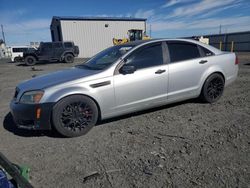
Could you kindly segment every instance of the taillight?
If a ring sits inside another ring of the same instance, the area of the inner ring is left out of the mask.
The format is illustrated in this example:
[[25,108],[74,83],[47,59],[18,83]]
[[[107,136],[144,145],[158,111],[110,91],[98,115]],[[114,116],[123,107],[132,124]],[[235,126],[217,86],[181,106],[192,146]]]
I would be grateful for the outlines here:
[[238,57],[236,55],[235,61],[235,65],[238,65],[239,63]]

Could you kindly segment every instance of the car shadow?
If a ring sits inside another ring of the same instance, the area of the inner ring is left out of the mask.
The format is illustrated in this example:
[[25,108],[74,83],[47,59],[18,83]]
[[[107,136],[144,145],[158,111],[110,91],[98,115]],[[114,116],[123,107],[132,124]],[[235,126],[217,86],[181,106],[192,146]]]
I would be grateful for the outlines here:
[[17,127],[14,121],[11,113],[9,112],[5,117],[4,119],[3,126],[6,130],[14,134],[15,135],[23,137],[42,137],[44,136],[56,138],[65,138],[59,134],[55,131],[51,131],[37,130],[31,130],[21,129]]
[[[17,127],[14,121],[11,113],[10,112],[5,116],[4,120],[3,125],[6,130],[13,133],[15,135],[23,137],[42,137],[44,136],[56,138],[66,138],[58,133],[57,131],[52,128],[52,130],[45,131],[39,130],[31,130],[21,129]],[[172,108],[181,105],[191,103],[197,103],[201,104],[203,103],[201,100],[197,99],[190,99],[184,101],[166,105],[145,110],[137,112],[131,113],[124,115],[100,121],[95,125],[98,126],[104,125],[108,123],[114,122],[125,119],[131,118],[132,116],[134,117],[153,112],[159,111],[168,108]]]
[[103,120],[98,122],[96,126],[105,125],[103,124],[114,122],[125,119],[138,116],[145,114],[154,112],[159,111],[165,109],[172,108],[181,105],[191,103],[205,104],[204,103],[201,99],[197,98],[194,99],[190,99],[183,101],[170,104],[165,105],[158,107],[152,108],[145,110],[140,111],[131,113],[124,115],[123,115],[116,117]]

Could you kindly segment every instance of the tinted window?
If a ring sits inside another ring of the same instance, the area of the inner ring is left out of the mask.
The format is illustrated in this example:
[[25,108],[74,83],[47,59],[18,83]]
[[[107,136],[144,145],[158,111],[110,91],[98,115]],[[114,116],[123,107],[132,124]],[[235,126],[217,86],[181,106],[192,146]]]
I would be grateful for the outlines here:
[[27,48],[13,48],[12,51],[15,52],[23,52],[27,51]]
[[68,42],[65,42],[64,44],[65,48],[71,48],[73,46],[72,43]]
[[175,62],[180,61],[192,59],[200,57],[200,55],[198,47],[196,44],[194,44],[183,42],[171,42],[167,44],[169,45],[168,46],[170,57],[171,62]]
[[53,46],[55,48],[62,48],[62,43],[54,43]]
[[127,58],[126,63],[132,65],[133,65],[137,68],[135,69],[140,69],[155,66],[164,64],[163,63],[163,59],[161,43],[159,43],[145,48],[139,49],[133,53]]
[[15,52],[22,52],[21,49],[22,48],[13,48],[12,51]]
[[208,49],[201,46],[200,45],[201,52],[202,50],[202,54],[203,58],[205,56],[211,56],[215,54],[209,50]]
[[44,48],[52,48],[52,43],[43,43],[42,46]]

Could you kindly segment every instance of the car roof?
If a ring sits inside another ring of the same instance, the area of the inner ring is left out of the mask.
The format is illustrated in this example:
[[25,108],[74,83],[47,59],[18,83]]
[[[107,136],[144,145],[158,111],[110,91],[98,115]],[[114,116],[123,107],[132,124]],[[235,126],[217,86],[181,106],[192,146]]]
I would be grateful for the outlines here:
[[47,43],[75,43],[72,41],[56,41],[52,42],[39,42],[44,44]]
[[130,42],[123,44],[118,45],[120,46],[138,46],[138,45],[146,43],[150,41],[154,41],[157,39],[151,39],[147,40],[138,40]]
[[133,47],[139,46],[143,46],[143,45],[152,43],[156,42],[171,41],[188,42],[199,45],[203,47],[208,49],[216,54],[218,54],[223,53],[220,50],[214,47],[198,41],[197,40],[189,39],[185,39],[179,38],[173,39],[165,38],[161,38],[159,39],[155,39],[143,40],[139,40],[130,42],[123,44],[120,45],[123,46],[135,46]]

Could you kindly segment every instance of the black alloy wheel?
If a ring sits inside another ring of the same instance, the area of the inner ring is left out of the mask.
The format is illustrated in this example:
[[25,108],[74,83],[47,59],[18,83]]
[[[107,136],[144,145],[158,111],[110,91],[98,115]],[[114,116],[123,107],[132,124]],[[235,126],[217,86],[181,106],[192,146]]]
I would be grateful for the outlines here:
[[71,131],[77,132],[78,131],[87,127],[91,123],[93,116],[93,112],[91,108],[90,108],[88,104],[81,102],[78,102],[70,104],[66,106],[65,107],[61,115],[61,122],[63,126]]
[[225,85],[224,79],[222,75],[217,73],[213,73],[215,74],[210,75],[205,82],[203,86],[203,87],[201,95],[203,99],[207,102],[212,103],[216,102],[222,95],[224,90],[224,83]]
[[53,122],[56,129],[59,133],[67,137],[72,137],[79,136],[85,134],[96,124],[98,117],[98,110],[96,105],[94,101],[89,98],[85,96],[77,95],[72,95],[74,96],[67,97],[57,103],[54,108],[53,113]]

